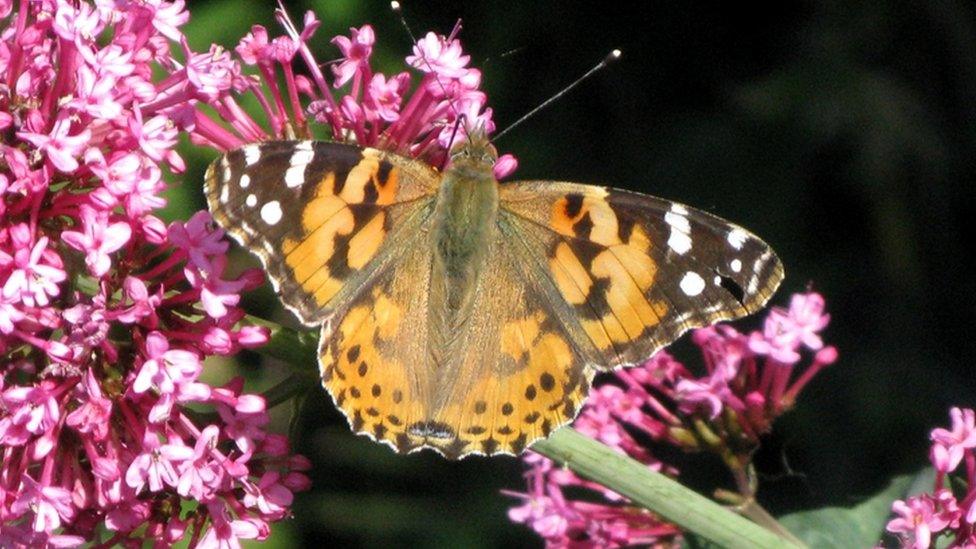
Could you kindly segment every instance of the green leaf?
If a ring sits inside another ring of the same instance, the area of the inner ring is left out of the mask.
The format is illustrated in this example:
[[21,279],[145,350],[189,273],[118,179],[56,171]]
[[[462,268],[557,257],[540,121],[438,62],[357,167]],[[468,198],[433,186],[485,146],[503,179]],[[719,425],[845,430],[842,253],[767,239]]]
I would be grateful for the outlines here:
[[894,478],[888,486],[880,492],[866,500],[852,507],[831,507],[795,513],[782,517],[779,522],[811,547],[827,548],[870,547],[876,545],[884,534],[885,526],[891,513],[891,503],[897,499],[903,499],[914,492],[931,490],[933,479],[932,470],[928,469],[914,476],[901,476]]

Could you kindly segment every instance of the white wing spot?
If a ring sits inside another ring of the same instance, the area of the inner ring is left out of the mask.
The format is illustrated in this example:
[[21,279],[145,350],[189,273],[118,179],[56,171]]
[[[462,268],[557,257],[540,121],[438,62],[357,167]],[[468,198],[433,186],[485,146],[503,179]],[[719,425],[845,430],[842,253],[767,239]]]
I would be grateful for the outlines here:
[[688,210],[683,204],[673,203],[671,207],[671,211],[681,215],[688,215]]
[[743,246],[748,237],[747,233],[741,228],[735,227],[728,233],[727,240],[731,246],[737,250],[740,250]]
[[686,253],[692,248],[692,241],[690,235],[690,224],[687,217],[676,210],[680,209],[686,211],[679,205],[675,204],[671,206],[673,211],[665,214],[665,221],[670,227],[670,233],[668,241],[668,247],[680,256]]
[[305,181],[305,171],[308,165],[312,161],[314,154],[310,141],[304,141],[298,144],[289,161],[289,167],[285,174],[285,182],[287,187],[292,188],[301,186]]
[[716,275],[713,280],[713,281],[716,286],[720,286],[721,284],[722,279],[721,276]]
[[683,277],[679,285],[682,291],[688,296],[697,296],[705,289],[705,280],[698,274],[689,270]]
[[253,194],[251,194],[246,197],[245,203],[248,207],[252,207],[256,206],[257,202],[257,197]]
[[225,204],[229,201],[229,185],[224,184],[221,188],[219,199],[219,203]]
[[248,187],[250,183],[250,178],[247,174],[243,174],[245,175],[242,175],[239,182],[240,188],[244,189],[248,188]]
[[260,214],[262,219],[269,225],[275,225],[282,217],[283,213],[280,205],[278,201],[274,200],[267,203],[261,208]]
[[733,259],[730,263],[730,267],[732,271],[737,273],[741,271],[742,265],[742,264],[741,260],[737,259]]
[[260,146],[253,144],[244,147],[243,151],[245,158],[245,162],[248,167],[254,164],[259,161],[261,155]]
[[229,181],[232,176],[232,172],[231,167],[228,160],[225,155],[221,160],[222,173],[223,177],[223,181]]

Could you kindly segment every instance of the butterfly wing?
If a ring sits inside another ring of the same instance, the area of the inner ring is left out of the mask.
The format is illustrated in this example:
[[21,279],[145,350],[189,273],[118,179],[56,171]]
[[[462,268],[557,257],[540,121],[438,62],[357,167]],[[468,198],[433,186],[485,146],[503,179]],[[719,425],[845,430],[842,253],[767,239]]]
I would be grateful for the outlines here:
[[586,334],[577,344],[599,355],[595,367],[608,368],[641,362],[689,329],[754,313],[766,303],[783,279],[783,267],[770,247],[754,235],[729,222],[693,208],[642,194],[581,184],[538,181],[507,183],[500,187],[501,221],[515,236],[511,245],[541,284],[553,310],[569,305],[575,313],[566,329]]
[[354,430],[407,452],[423,443],[406,434],[408,426],[422,422],[426,417],[430,380],[427,365],[426,310],[431,248],[427,236],[440,174],[423,163],[377,150],[324,142],[265,142],[228,153],[211,165],[206,178],[206,195],[215,219],[242,244],[261,259],[283,302],[307,325],[322,324],[319,353],[323,384]]
[[304,324],[317,325],[348,304],[417,235],[416,229],[429,214],[441,175],[425,164],[379,150],[326,142],[304,141],[272,141],[247,145],[224,155],[208,167],[205,194],[214,219],[245,247],[259,256],[282,300]]

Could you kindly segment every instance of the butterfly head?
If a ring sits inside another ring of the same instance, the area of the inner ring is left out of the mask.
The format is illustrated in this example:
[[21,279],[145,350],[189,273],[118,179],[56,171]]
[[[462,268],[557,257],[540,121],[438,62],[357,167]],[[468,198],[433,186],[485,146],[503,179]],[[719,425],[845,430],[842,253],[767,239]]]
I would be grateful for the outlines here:
[[486,166],[490,168],[494,165],[498,157],[497,151],[490,141],[483,127],[479,126],[468,132],[468,138],[455,144],[451,150],[451,157],[452,165],[456,167],[460,166],[481,167]]

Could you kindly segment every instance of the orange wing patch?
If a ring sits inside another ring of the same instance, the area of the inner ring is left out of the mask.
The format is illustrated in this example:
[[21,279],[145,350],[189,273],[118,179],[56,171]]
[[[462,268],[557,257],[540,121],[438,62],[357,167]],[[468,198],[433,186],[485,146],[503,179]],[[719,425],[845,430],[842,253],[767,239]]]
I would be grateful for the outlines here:
[[636,341],[658,325],[669,309],[663,300],[649,299],[646,294],[653,287],[658,266],[651,256],[650,239],[641,225],[631,224],[628,234],[622,234],[621,225],[611,205],[606,199],[607,191],[596,187],[590,194],[570,193],[553,202],[549,224],[553,231],[565,237],[555,242],[549,261],[549,272],[563,298],[582,312],[581,324],[588,335],[600,351],[612,351],[615,345]]

